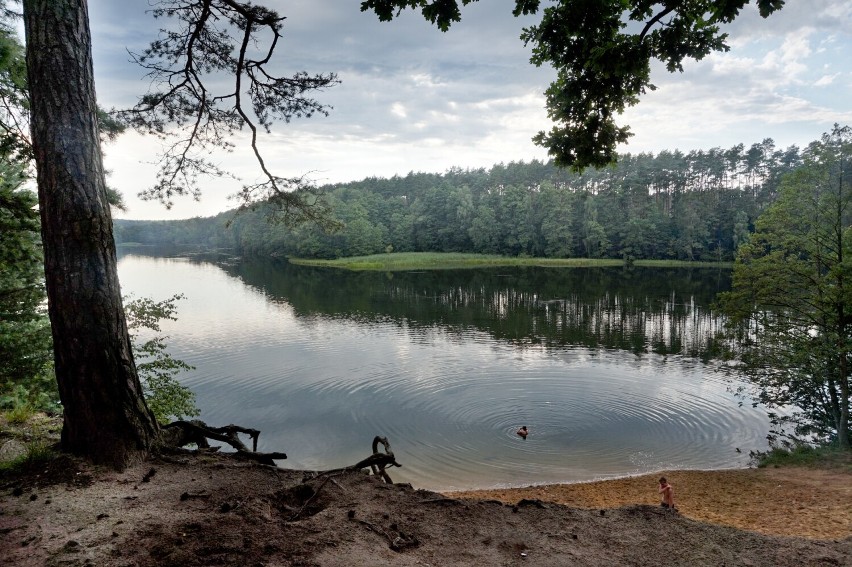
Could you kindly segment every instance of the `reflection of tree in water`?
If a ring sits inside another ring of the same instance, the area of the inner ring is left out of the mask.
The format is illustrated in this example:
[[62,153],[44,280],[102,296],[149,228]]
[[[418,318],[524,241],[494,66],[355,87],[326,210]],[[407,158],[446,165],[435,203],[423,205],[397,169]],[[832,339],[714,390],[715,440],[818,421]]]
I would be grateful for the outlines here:
[[636,353],[680,354],[705,359],[712,357],[716,345],[713,338],[722,321],[709,308],[718,292],[730,289],[730,270],[707,268],[696,269],[664,268],[583,268],[579,269],[505,268],[382,273],[293,266],[284,261],[264,259],[235,259],[224,255],[196,254],[145,247],[132,249],[131,254],[159,257],[177,254],[193,263],[213,263],[274,301],[287,302],[298,317],[320,316],[350,319],[363,322],[392,321],[405,326],[410,334],[428,340],[435,332],[452,339],[476,331],[518,345],[553,347],[575,346],[624,350]]
[[712,356],[715,333],[722,321],[708,309],[718,292],[730,288],[730,270],[711,269],[588,268],[580,269],[509,268],[381,273],[302,267],[269,260],[245,260],[232,263],[218,263],[224,270],[275,301],[287,302],[299,317],[322,316],[357,320],[363,322],[392,321],[405,326],[409,333],[427,338],[437,332],[450,337],[477,331],[514,344],[553,347],[575,346],[625,350],[635,353],[682,354],[706,359]]

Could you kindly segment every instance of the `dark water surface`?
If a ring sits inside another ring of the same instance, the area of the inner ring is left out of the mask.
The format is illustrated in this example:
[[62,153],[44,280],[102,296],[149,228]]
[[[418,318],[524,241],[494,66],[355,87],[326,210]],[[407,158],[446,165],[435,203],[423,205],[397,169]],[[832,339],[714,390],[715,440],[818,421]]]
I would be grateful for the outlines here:
[[[392,470],[393,480],[431,489],[472,488],[586,480],[676,468],[719,468],[745,466],[749,449],[764,448],[768,424],[764,414],[730,395],[727,382],[708,363],[712,332],[721,322],[708,308],[717,292],[730,286],[730,271],[714,269],[569,269],[514,268],[392,273],[359,273],[293,266],[275,260],[220,260],[202,257],[157,257],[126,251],[120,258],[119,271],[124,293],[161,299],[182,291],[188,297],[179,304],[179,321],[162,325],[174,355],[197,367],[181,379],[196,392],[204,421],[216,425],[235,423],[261,430],[261,450],[284,450],[290,458],[278,464],[292,468],[327,469],[349,465],[369,455],[373,435],[387,435],[403,468]],[[514,434],[520,424],[532,431],[526,440]]]

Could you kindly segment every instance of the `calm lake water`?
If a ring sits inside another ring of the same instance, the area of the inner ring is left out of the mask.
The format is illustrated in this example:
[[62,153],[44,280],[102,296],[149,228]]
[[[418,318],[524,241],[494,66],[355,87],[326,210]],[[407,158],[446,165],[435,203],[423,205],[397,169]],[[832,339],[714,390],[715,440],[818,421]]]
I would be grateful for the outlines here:
[[[260,450],[282,450],[289,456],[280,466],[317,470],[343,467],[368,456],[374,435],[387,436],[402,468],[390,470],[393,480],[428,489],[458,489],[578,481],[681,468],[721,468],[746,466],[748,450],[765,448],[768,423],[763,411],[730,395],[728,383],[706,363],[713,330],[721,323],[708,307],[717,292],[730,286],[730,271],[714,269],[496,269],[393,273],[358,273],[291,266],[281,261],[149,256],[135,251],[120,253],[119,270],[124,294],[163,299],[180,292],[179,320],[162,325],[173,355],[197,367],[180,379],[196,392],[203,419],[213,425],[236,424],[261,429]],[[531,429],[527,440],[514,434],[521,424]]]

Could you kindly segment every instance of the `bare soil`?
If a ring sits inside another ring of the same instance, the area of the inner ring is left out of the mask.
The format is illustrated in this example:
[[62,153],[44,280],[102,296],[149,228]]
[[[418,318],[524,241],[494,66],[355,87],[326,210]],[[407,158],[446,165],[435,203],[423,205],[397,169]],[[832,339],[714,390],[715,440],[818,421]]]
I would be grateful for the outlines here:
[[665,510],[657,504],[657,475],[587,483],[447,494],[419,490],[408,485],[392,485],[361,472],[322,476],[238,461],[231,457],[207,454],[158,457],[116,473],[63,456],[30,470],[0,476],[0,564],[22,566],[190,566],[233,565],[262,566],[567,565],[585,566],[618,565],[761,566],[798,567],[814,565],[852,566],[852,475],[848,467],[835,470],[789,468],[716,471],[665,471],[674,488],[679,513]]

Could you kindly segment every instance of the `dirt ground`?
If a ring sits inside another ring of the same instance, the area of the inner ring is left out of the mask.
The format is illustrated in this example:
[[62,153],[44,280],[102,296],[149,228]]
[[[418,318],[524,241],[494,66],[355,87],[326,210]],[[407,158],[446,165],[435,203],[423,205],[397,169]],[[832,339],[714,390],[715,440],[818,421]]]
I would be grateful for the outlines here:
[[590,483],[444,495],[403,485],[391,485],[360,472],[316,477],[310,473],[255,465],[216,455],[179,456],[146,461],[118,474],[63,457],[20,476],[0,476],[0,564],[22,566],[190,566],[233,565],[262,566],[566,565],[585,566],[615,565],[766,566],[852,565],[852,473],[790,468],[766,470],[667,471],[681,513],[666,511],[657,506],[656,475]]

